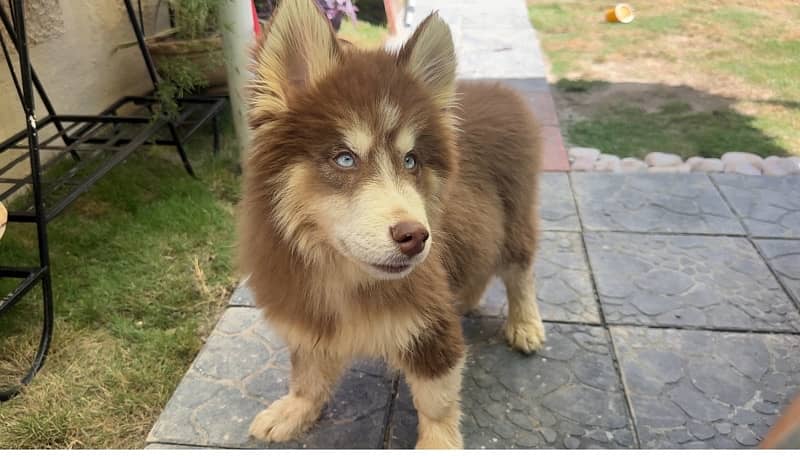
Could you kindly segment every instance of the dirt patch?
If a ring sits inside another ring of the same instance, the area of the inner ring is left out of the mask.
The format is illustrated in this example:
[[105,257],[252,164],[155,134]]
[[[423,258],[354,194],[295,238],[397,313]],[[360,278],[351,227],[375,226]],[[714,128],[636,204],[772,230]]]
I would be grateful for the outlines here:
[[585,90],[553,90],[553,96],[562,122],[572,122],[594,117],[597,113],[606,111],[621,105],[633,105],[648,113],[654,113],[659,111],[666,105],[674,103],[681,103],[689,107],[691,111],[702,112],[721,110],[729,108],[734,100],[698,91],[690,86],[670,86],[658,84],[652,84],[627,82],[614,84],[602,83],[589,83]]

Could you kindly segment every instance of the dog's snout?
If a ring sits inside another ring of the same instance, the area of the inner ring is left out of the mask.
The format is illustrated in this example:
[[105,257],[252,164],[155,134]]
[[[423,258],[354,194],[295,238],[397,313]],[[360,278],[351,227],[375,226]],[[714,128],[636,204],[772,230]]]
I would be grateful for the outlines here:
[[401,252],[407,256],[412,257],[420,253],[424,249],[425,243],[429,239],[429,234],[427,230],[421,223],[408,221],[402,221],[389,228],[393,239],[398,245]]

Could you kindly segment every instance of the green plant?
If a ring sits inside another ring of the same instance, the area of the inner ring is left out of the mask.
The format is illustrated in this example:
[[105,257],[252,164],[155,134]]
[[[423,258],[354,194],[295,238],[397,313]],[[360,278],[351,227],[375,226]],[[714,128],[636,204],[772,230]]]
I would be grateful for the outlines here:
[[176,57],[165,61],[157,67],[162,79],[155,94],[160,106],[160,110],[156,112],[156,116],[164,116],[173,120],[178,115],[179,111],[178,99],[207,86],[209,82],[197,64],[183,57]]
[[176,37],[180,39],[195,39],[202,38],[218,32],[218,10],[221,0],[167,0],[172,11],[176,31]]
[[[222,0],[167,0],[174,27],[153,37],[157,40],[163,40],[167,38],[184,41],[194,41],[190,44],[183,44],[192,52],[210,53],[215,50],[213,46],[217,42],[205,40],[219,33],[219,8]],[[209,82],[205,75],[205,68],[198,62],[180,55],[159,59],[157,70],[161,78],[156,94],[160,105],[155,115],[174,119],[179,113],[178,99],[208,86]],[[164,1],[159,0],[155,10],[157,15]],[[212,60],[207,62],[217,66],[220,62]]]

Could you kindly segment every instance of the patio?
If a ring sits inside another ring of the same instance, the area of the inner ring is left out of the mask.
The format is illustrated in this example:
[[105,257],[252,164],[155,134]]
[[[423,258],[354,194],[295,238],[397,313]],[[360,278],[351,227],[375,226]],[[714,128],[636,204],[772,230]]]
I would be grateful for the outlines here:
[[[755,446],[796,392],[800,383],[800,303],[800,192],[800,177],[765,177],[712,175],[629,175],[546,173],[541,179],[543,229],[536,267],[539,299],[548,332],[546,348],[530,358],[508,349],[502,337],[500,317],[506,305],[501,283],[495,283],[486,294],[480,314],[463,319],[470,350],[463,395],[465,445],[470,448],[580,448],[603,447],[682,448],[731,448]],[[245,285],[236,291],[222,319],[149,435],[149,448],[181,446],[237,448],[262,447],[246,435],[251,417],[288,390],[289,355],[259,317]],[[366,361],[352,367],[316,427],[293,447],[410,448],[415,443],[416,419],[405,384],[378,364]]]

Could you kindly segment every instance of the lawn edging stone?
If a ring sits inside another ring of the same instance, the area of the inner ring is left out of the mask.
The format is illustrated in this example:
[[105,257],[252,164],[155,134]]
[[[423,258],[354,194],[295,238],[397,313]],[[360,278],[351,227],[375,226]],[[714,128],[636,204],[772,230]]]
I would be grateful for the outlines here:
[[568,155],[571,171],[587,171],[621,173],[649,172],[654,173],[684,173],[693,172],[780,176],[791,175],[800,175],[800,156],[783,157],[777,156],[770,156],[765,158],[749,152],[727,152],[719,158],[691,157],[685,161],[677,154],[661,152],[652,152],[646,155],[644,160],[631,157],[621,157],[611,154],[603,153],[599,149],[586,147],[571,147],[568,151]]

